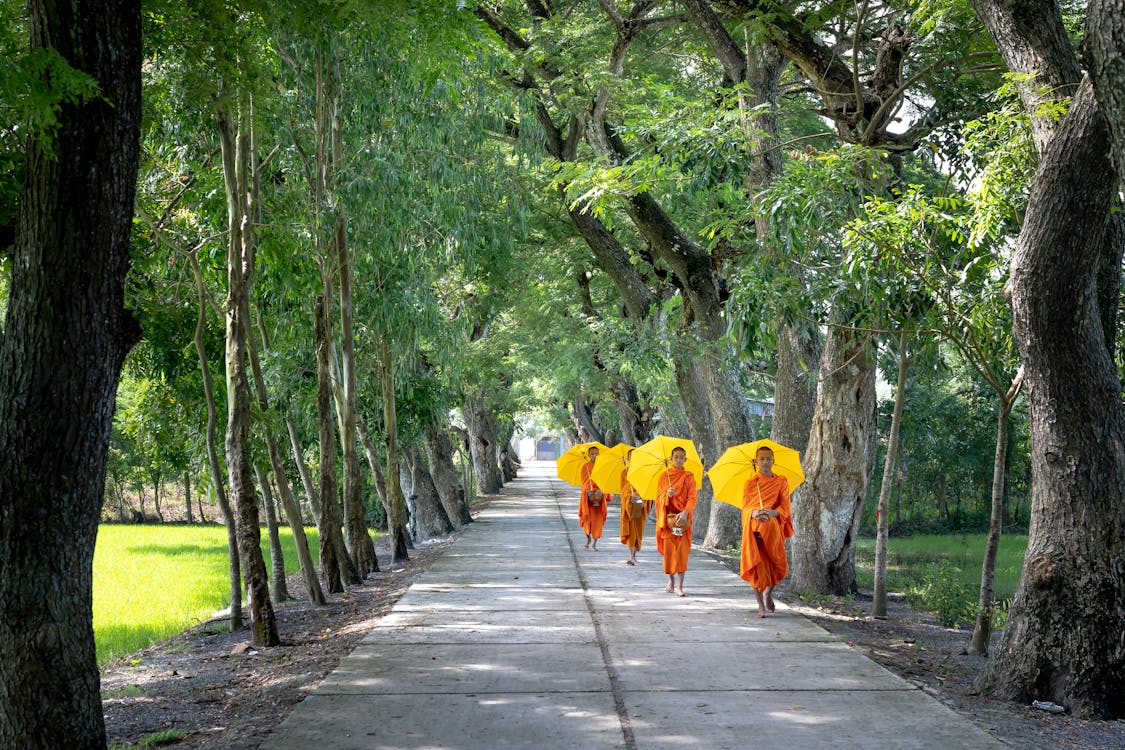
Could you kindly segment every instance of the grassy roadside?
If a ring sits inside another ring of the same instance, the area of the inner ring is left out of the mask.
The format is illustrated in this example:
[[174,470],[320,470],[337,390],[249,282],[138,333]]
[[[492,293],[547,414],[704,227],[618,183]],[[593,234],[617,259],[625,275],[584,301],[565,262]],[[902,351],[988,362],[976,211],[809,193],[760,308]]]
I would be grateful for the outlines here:
[[[214,613],[229,606],[229,575],[226,528],[218,525],[105,525],[100,526],[94,558],[93,585],[93,620],[98,660],[101,664],[175,634],[211,618]],[[291,531],[286,527],[279,530],[288,574],[297,571],[299,567]],[[305,530],[315,560],[318,554],[316,528]],[[268,540],[263,529],[262,549],[268,565]]]
[[[935,612],[943,624],[949,627],[972,624],[979,595],[981,568],[986,541],[985,534],[929,535],[890,539],[888,543],[887,591],[904,593],[908,603],[914,608]],[[998,627],[1006,622],[1008,605],[1016,589],[1026,551],[1027,537],[1014,535],[1001,538],[995,576],[995,598],[997,602],[994,625]],[[860,588],[872,588],[873,582],[875,540],[868,538],[859,540],[856,553],[856,578]]]

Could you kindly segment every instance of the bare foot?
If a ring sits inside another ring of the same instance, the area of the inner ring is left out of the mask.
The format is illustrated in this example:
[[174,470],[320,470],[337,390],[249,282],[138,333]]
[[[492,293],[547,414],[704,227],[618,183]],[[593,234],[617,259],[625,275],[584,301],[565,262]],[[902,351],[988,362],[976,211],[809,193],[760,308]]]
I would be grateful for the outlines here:
[[771,613],[775,612],[775,606],[774,602],[772,598],[772,593],[767,593],[765,598],[765,602],[767,611]]
[[681,589],[676,592],[676,596],[681,597],[685,597],[687,596],[685,592]]
[[665,589],[665,592],[669,593],[673,593],[673,586],[670,582]]
[[631,566],[636,564],[635,563],[634,560],[630,559],[625,560],[626,564]]
[[760,609],[758,612],[757,617],[759,619],[764,619],[766,616],[765,611],[764,611]]

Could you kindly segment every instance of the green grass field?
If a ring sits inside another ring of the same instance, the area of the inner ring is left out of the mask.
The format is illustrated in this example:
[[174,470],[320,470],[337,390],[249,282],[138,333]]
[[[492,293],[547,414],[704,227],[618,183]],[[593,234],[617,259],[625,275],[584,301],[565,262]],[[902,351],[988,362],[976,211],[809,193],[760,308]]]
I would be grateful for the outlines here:
[[[226,528],[212,525],[107,525],[100,526],[94,558],[93,585],[93,621],[98,660],[101,664],[175,634],[211,618],[214,613],[229,606],[229,574]],[[300,569],[290,529],[279,529],[288,573]],[[313,558],[318,556],[316,528],[306,529]],[[263,528],[262,541],[263,554],[269,567],[268,540]]]
[[[906,538],[891,538],[888,543],[887,591],[904,593],[911,606],[936,613],[944,624],[951,627],[973,623],[979,595],[981,568],[986,540],[986,534],[969,535],[929,535]],[[1002,536],[996,565],[994,591],[998,607],[994,625],[1001,626],[1006,620],[1008,604],[1017,586],[1027,545],[1027,536]],[[859,587],[869,588],[873,586],[875,540],[859,539],[856,556],[857,580]]]

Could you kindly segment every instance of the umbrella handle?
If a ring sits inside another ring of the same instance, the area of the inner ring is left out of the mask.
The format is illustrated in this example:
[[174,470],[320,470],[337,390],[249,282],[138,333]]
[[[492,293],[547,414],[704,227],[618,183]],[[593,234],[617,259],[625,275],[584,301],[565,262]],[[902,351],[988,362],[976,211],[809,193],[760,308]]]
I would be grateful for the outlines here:
[[759,498],[759,508],[764,510],[764,503],[762,498],[762,494],[760,488],[760,481],[756,479],[755,483]]

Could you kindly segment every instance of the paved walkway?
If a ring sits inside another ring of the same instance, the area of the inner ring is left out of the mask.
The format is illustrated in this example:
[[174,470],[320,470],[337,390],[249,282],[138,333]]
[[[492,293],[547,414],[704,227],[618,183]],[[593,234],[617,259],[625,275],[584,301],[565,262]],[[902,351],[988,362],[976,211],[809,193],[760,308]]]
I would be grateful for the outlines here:
[[682,599],[663,592],[667,580],[653,545],[651,520],[637,567],[624,565],[627,555],[617,539],[618,505],[612,505],[599,552],[587,551],[576,519],[577,491],[554,477],[554,463],[532,462],[431,567],[336,670],[280,724],[261,747],[265,750],[373,750],[439,748],[466,750],[616,748],[631,750],[855,748],[861,750],[928,748],[1002,748],[1006,746],[779,602],[776,614],[758,621],[752,589],[707,554],[693,552]]

